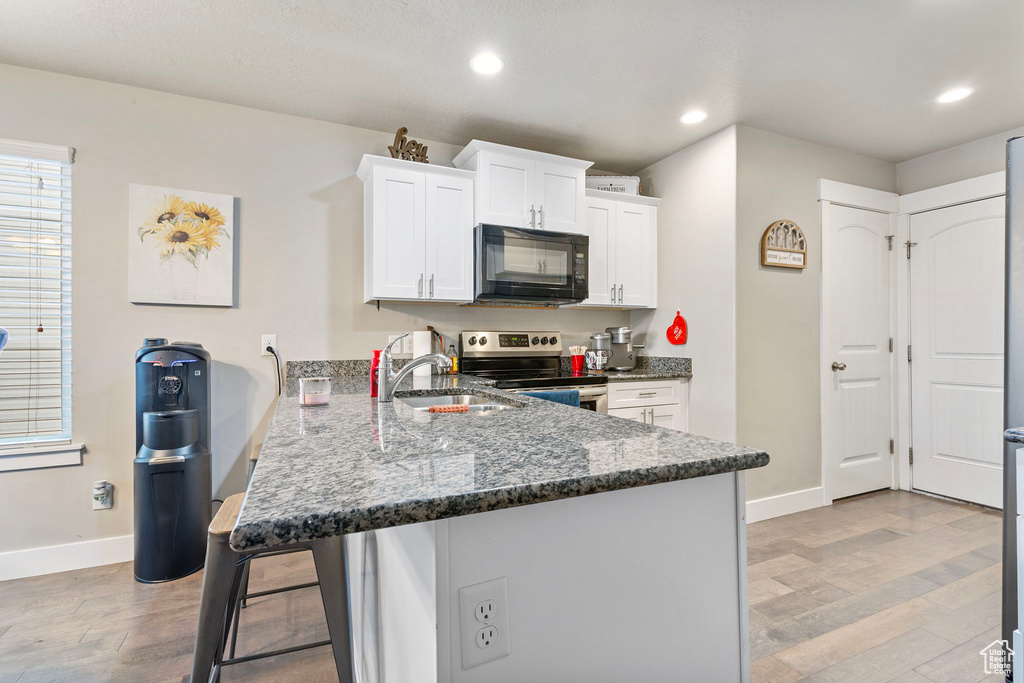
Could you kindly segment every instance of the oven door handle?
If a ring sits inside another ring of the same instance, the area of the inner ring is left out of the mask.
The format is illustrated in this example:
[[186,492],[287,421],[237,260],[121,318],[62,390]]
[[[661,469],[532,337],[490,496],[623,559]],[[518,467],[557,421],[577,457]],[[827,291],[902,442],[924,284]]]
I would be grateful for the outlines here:
[[607,394],[607,386],[585,387],[577,387],[567,386],[563,388],[528,389],[515,389],[512,393],[523,393],[527,392],[536,393],[544,393],[556,391],[564,391],[575,390],[579,391],[581,398],[585,397],[602,396]]

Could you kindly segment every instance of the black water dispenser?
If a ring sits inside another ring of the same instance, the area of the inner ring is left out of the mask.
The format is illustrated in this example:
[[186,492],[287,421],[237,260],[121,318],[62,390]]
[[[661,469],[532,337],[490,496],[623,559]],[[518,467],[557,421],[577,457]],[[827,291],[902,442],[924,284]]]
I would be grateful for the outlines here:
[[210,355],[198,342],[169,342],[163,338],[148,338],[136,354],[136,456],[134,464],[135,579],[147,583],[169,581],[189,575],[202,568],[205,558],[207,530],[211,520]]

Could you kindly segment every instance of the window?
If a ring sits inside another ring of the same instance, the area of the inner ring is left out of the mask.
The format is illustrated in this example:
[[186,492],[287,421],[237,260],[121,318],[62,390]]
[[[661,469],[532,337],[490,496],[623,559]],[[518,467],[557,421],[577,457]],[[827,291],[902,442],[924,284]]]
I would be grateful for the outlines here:
[[[71,443],[71,167],[74,149],[0,139],[0,324],[10,335],[0,355],[0,457],[15,446],[38,452],[54,452],[52,446]],[[0,470],[71,463],[51,460],[42,465],[17,464],[5,467],[0,461]]]

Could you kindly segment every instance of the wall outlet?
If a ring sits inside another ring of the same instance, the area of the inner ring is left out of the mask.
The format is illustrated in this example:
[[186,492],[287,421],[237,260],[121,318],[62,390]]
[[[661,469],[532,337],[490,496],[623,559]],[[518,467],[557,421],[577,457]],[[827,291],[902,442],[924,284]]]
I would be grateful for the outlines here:
[[459,591],[459,601],[462,661],[463,669],[467,669],[508,656],[510,651],[508,597],[507,580],[506,576],[462,588]]
[[[394,359],[411,358],[413,352],[412,335],[410,334],[393,347],[391,357]],[[389,344],[400,337],[402,335],[389,335],[388,340]]]
[[261,355],[266,356],[272,356],[273,354],[265,349],[269,346],[276,350],[278,349],[277,343],[276,334],[265,334],[261,336]]
[[92,504],[93,511],[111,509],[113,502],[113,486],[108,481],[103,480],[99,481],[95,481],[93,485]]

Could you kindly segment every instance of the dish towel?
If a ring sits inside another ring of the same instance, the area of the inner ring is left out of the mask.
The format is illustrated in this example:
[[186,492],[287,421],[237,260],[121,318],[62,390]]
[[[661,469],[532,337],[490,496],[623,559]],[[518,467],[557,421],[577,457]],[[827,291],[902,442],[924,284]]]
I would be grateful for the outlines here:
[[560,390],[558,391],[532,392],[523,392],[524,395],[574,407],[580,407],[580,394],[578,390]]

